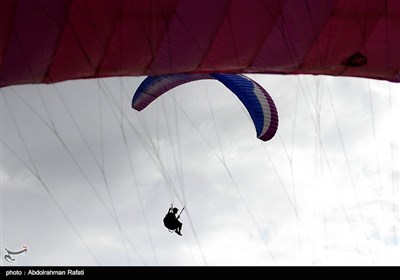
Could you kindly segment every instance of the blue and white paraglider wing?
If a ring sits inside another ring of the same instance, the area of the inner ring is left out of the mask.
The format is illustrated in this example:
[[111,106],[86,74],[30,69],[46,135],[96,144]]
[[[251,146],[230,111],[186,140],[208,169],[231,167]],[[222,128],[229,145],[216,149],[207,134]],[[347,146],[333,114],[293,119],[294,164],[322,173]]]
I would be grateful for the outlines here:
[[254,124],[258,138],[264,141],[270,140],[276,133],[278,125],[278,114],[274,103],[271,97],[263,87],[250,78],[240,74],[168,74],[170,75],[151,76],[147,77],[140,85],[133,96],[132,103],[132,108],[141,111],[157,98],[171,89],[183,84],[194,81],[205,79],[213,79],[217,80],[226,86],[233,93],[238,97],[247,110]]

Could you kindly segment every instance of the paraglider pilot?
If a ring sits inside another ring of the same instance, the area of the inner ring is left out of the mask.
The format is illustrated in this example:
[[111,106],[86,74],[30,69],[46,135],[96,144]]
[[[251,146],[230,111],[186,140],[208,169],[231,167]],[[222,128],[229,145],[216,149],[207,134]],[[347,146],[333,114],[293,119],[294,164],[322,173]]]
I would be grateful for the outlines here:
[[178,212],[178,208],[174,207],[173,207],[172,203],[171,206],[168,211],[166,215],[163,220],[165,227],[166,227],[170,230],[174,230],[178,235],[182,235],[181,232],[182,227],[182,223],[178,220],[180,217],[180,215],[176,216]]

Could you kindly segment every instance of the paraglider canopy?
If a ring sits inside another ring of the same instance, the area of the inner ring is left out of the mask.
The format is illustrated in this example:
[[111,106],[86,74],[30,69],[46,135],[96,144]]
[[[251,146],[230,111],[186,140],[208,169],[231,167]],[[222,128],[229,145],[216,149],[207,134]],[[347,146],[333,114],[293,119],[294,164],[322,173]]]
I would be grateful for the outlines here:
[[222,83],[234,93],[240,100],[246,108],[252,119],[259,139],[266,141],[270,140],[276,133],[278,125],[278,112],[272,99],[265,89],[256,82],[246,76],[238,74],[170,74],[172,75],[151,76],[147,77],[140,85],[133,96],[132,103],[133,108],[140,111],[145,108],[157,98],[171,89],[185,83],[203,79],[215,79]]
[[250,73],[309,74],[363,77],[400,82],[400,0],[379,1],[351,1],[333,0],[309,1],[287,0],[263,1],[232,0],[210,1],[197,0],[135,1],[83,1],[75,0],[19,1],[0,1],[0,87],[29,83],[49,83],[72,79],[121,76],[157,75],[179,73]]

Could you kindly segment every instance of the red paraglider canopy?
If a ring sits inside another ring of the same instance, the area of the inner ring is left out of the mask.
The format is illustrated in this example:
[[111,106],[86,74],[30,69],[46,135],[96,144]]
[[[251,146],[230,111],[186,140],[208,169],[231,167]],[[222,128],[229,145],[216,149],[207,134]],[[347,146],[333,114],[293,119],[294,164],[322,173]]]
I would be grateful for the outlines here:
[[0,5],[0,87],[17,84],[34,83],[49,83],[72,79],[119,76],[157,75],[175,73],[208,73],[219,72],[242,73],[316,74],[363,77],[400,82],[400,0],[303,0],[271,0],[265,1],[249,0],[138,0],[132,1],[110,0],[1,0]]

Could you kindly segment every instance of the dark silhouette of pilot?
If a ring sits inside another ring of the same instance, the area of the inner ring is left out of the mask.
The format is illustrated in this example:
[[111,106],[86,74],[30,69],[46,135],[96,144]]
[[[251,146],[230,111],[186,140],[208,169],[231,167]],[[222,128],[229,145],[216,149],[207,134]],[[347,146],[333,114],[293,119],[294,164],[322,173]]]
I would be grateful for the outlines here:
[[174,207],[173,209],[172,204],[163,220],[165,227],[166,227],[170,230],[174,230],[177,234],[182,236],[181,231],[182,227],[182,223],[178,220],[180,217],[180,215],[176,216],[178,212],[178,208]]

